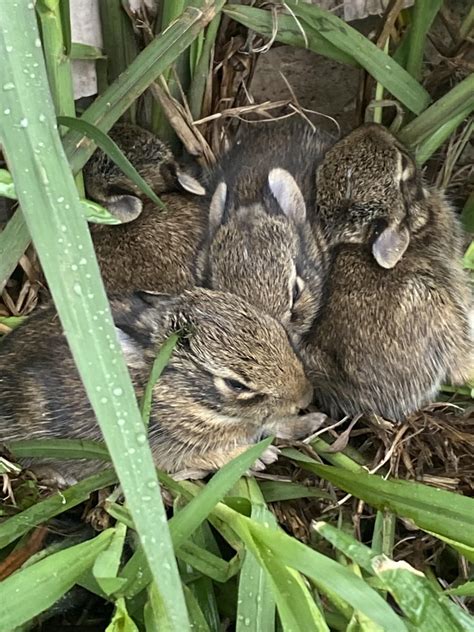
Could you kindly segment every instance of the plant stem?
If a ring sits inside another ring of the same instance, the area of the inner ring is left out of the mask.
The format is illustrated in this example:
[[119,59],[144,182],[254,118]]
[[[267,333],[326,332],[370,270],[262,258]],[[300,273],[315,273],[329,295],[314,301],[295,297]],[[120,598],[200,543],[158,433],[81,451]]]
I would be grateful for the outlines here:
[[[86,222],[83,216],[77,191],[58,135],[55,114],[48,85],[33,3],[19,2],[0,6],[0,54],[3,60],[0,69],[3,105],[0,115],[0,134],[21,207],[40,260],[74,359],[121,483],[151,571],[170,621],[176,630],[189,631],[187,612],[159,486],[151,453],[144,431],[135,395],[117,337]],[[18,27],[21,23],[24,35],[18,38]]]

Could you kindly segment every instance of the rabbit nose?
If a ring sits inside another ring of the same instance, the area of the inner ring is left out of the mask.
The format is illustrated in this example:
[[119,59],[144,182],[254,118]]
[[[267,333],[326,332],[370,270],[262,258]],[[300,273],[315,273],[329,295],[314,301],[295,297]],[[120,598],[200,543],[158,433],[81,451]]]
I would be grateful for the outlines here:
[[300,410],[305,409],[311,404],[313,397],[313,390],[312,386],[308,383],[304,391],[297,404]]

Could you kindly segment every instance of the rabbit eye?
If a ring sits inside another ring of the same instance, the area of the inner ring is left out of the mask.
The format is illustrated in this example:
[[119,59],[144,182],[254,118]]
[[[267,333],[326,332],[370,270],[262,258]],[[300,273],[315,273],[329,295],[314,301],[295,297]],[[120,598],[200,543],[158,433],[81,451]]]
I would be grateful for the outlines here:
[[224,396],[228,397],[231,395],[240,399],[252,399],[257,396],[257,393],[240,381],[232,378],[223,378],[216,376],[214,378],[214,383],[216,387]]
[[296,303],[301,296],[302,292],[304,288],[304,282],[301,277],[297,276],[295,282],[293,286],[292,297],[292,301],[293,305]]
[[249,388],[244,384],[234,379],[223,379],[224,383],[228,388],[237,393],[247,393],[251,392],[251,389]]

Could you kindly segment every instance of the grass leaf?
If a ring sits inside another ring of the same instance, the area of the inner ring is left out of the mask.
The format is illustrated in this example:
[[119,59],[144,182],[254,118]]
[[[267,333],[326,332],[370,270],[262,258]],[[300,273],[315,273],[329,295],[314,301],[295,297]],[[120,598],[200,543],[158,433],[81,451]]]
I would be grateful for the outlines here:
[[[169,526],[173,543],[176,550],[182,545],[208,516],[215,506],[235,484],[242,475],[251,467],[261,454],[271,444],[271,437],[256,444],[220,469],[193,499],[170,520]],[[129,598],[137,594],[150,582],[150,576],[142,552],[138,549],[123,569],[121,575],[129,580],[124,590],[124,594]],[[140,575],[136,572],[140,568]]]
[[125,579],[117,577],[124,545],[126,532],[126,526],[119,522],[115,528],[111,541],[106,549],[103,550],[96,558],[92,569],[92,573],[100,588],[106,595],[110,595],[115,592],[124,585]]
[[27,622],[51,606],[74,585],[76,581],[93,563],[98,554],[106,548],[110,542],[114,531],[110,529],[105,531],[95,538],[55,553],[26,568],[19,571],[4,580],[0,584],[0,618],[2,630],[8,631],[13,630]]
[[112,484],[118,480],[114,470],[109,470],[88,478],[62,492],[58,492],[52,495],[5,521],[0,524],[0,550],[36,526],[83,502],[88,499],[91,493]]
[[148,425],[151,411],[153,391],[155,385],[169,361],[176,345],[179,339],[179,334],[173,334],[168,337],[162,345],[153,363],[149,378],[140,405],[140,409],[142,420],[146,426]]
[[474,500],[455,493],[435,488],[415,482],[402,480],[385,480],[379,476],[366,473],[354,473],[330,466],[315,463],[301,465],[344,490],[365,501],[372,506],[381,510],[387,509],[396,514],[410,519],[420,528],[449,538],[455,542],[469,546],[474,546]]
[[[146,553],[151,571],[163,598],[169,619],[185,631],[189,628],[186,608],[151,451],[146,439],[134,391],[117,336],[86,221],[83,216],[76,188],[59,137],[41,50],[36,44],[39,40],[35,15],[29,4],[17,3],[5,9],[0,6],[0,53],[4,61],[0,69],[2,85],[12,85],[11,89],[4,92],[4,104],[22,125],[6,125],[3,107],[0,116],[3,146],[25,219],[37,252],[75,363],[108,448]],[[18,38],[16,32],[18,23],[24,24],[25,37]],[[35,64],[34,79],[25,74],[25,67]],[[17,52],[14,56],[7,54],[11,47]],[[98,311],[101,317],[100,329],[97,325]]]
[[124,598],[118,599],[115,605],[115,610],[112,619],[104,632],[140,632],[128,613],[126,608]]
[[153,202],[162,209],[164,205],[145,180],[140,175],[130,161],[128,160],[114,141],[97,127],[82,119],[61,116],[57,118],[60,124],[83,133],[84,135],[93,140],[95,144],[99,146],[134,184]]
[[[247,549],[241,571],[239,581],[236,632],[241,632],[245,630],[259,632],[273,632],[275,625],[275,601],[272,591],[272,587],[266,572],[250,550]],[[244,496],[248,497],[251,503],[251,515],[252,519],[273,529],[277,529],[277,522],[274,516],[267,508],[257,482],[253,479],[244,479],[240,485],[245,491]]]

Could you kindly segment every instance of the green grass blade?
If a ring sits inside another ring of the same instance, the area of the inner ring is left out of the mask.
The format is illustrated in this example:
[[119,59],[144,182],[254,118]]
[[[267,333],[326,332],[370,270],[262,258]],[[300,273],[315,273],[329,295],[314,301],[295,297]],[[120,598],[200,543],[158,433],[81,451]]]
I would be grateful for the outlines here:
[[272,502],[290,500],[304,498],[320,498],[331,499],[330,495],[317,487],[311,487],[301,484],[288,482],[270,481],[262,481],[260,484],[260,488],[266,503]]
[[130,180],[153,202],[162,209],[164,205],[145,180],[140,175],[132,164],[124,155],[116,143],[108,136],[98,128],[84,120],[71,117],[57,117],[60,124],[83,133],[87,137],[102,149]]
[[[112,225],[116,225],[121,223],[120,220],[116,219],[108,210],[96,203],[86,199],[81,199],[81,204],[84,216],[88,222],[98,223]],[[6,197],[10,199],[17,199],[17,197],[12,177],[10,173],[4,169],[0,169],[0,197]]]
[[148,426],[151,411],[153,391],[155,385],[169,361],[179,338],[179,334],[172,334],[162,345],[154,361],[146,387],[140,405],[140,410],[143,423]]
[[189,541],[181,545],[177,552],[177,557],[205,576],[210,578],[219,583],[225,583],[240,570],[240,560],[234,557],[230,562],[227,562],[220,557],[211,553],[204,548],[199,546],[193,542]]
[[[392,59],[360,33],[332,14],[314,5],[309,5],[288,0],[287,5],[298,19],[298,24],[292,16],[279,15],[277,40],[283,41],[281,33],[285,34],[285,43],[310,49],[338,61],[354,61],[363,67],[394,96],[416,114],[424,110],[430,101],[430,97],[423,87]],[[272,14],[266,11],[231,4],[226,6],[224,12],[234,19],[257,31],[271,36],[273,25]],[[335,48],[338,52],[337,57],[334,53]]]
[[[379,555],[343,531],[323,522],[318,522],[315,526],[316,531],[330,542],[335,548],[354,561],[372,575],[376,574],[385,589],[391,593],[410,622],[421,632],[430,632],[435,629],[448,630],[455,632],[460,632],[464,629],[459,608],[441,595],[424,575],[405,562],[395,562],[384,555]],[[474,626],[474,617],[471,622]]]
[[112,83],[123,72],[127,69],[136,57],[138,53],[138,48],[131,23],[126,13],[123,9],[121,0],[101,0],[99,7],[104,51],[107,58],[107,70],[109,83]]
[[429,30],[436,15],[443,4],[443,0],[417,0],[414,4],[412,15],[412,20],[408,37],[406,70],[418,81],[421,79],[423,58],[426,44],[426,37]]
[[104,632],[140,632],[131,618],[127,611],[124,599],[118,599],[115,605],[115,610],[112,619]]
[[[461,219],[464,227],[469,233],[474,233],[474,192],[471,192],[464,206],[461,215]],[[471,259],[474,265],[474,250],[472,250],[472,255]]]
[[[439,0],[430,1],[424,0],[420,3],[422,8],[418,15],[418,23],[416,27],[420,33],[414,34],[413,30],[415,27],[412,20],[408,26],[396,51],[393,57],[397,63],[406,68],[412,45],[419,46],[414,41],[417,36],[424,37],[423,44],[426,42],[426,35],[430,28],[442,4]],[[422,55],[424,49],[418,50],[417,56]],[[415,57],[412,52],[412,64],[414,64]],[[411,10],[413,16],[414,7]]]
[[[47,85],[46,73],[40,47],[34,11],[25,2],[0,7],[0,54],[4,60],[0,68],[1,84],[13,87],[3,92],[4,106],[12,111],[11,116],[0,112],[0,127],[3,145],[26,221],[50,289],[75,362],[110,453],[147,556],[149,565],[171,620],[184,631],[189,628],[185,603],[150,448],[146,440],[142,441],[143,425],[128,371],[121,351],[87,225],[83,217],[77,192],[56,128],[55,115]],[[27,78],[24,70],[35,66],[35,79]],[[17,38],[18,23],[24,24],[25,37]],[[101,318],[101,330],[97,326],[97,313]],[[15,56],[7,55],[10,49],[15,49]]]
[[189,107],[194,120],[196,120],[201,117],[201,110],[206,87],[208,81],[211,68],[211,64],[212,52],[220,25],[221,17],[219,13],[211,22],[208,26],[206,32],[202,50],[194,71],[188,95]]
[[410,74],[367,38],[333,14],[314,5],[300,4],[292,0],[287,0],[288,7],[304,22],[303,28],[307,27],[319,32],[322,36],[340,49],[349,54],[378,82],[390,93],[414,113],[418,114],[424,110],[431,100],[428,93]]
[[[245,630],[257,632],[273,632],[275,625],[275,601],[272,594],[271,585],[266,572],[261,566],[251,551],[247,551],[240,575],[239,583],[236,632],[241,632]],[[251,515],[252,519],[273,529],[277,528],[276,519],[266,506],[257,482],[253,479],[244,479],[241,483],[241,487],[244,488],[244,496],[248,497],[252,505]]]
[[17,198],[14,185],[12,176],[8,171],[4,169],[0,169],[0,197],[5,197],[11,199],[16,200]]
[[[218,471],[196,497],[192,500],[170,520],[169,525],[174,546],[177,551],[208,516],[215,506],[236,483],[239,479],[253,464],[260,455],[271,443],[271,437],[251,447],[243,454],[234,459]],[[129,598],[139,593],[150,582],[150,575],[143,558],[143,554],[138,550],[126,565],[120,575],[128,579],[128,583],[124,590],[124,594]],[[139,567],[140,575],[136,572]]]
[[[216,593],[213,582],[209,577],[204,576],[195,579],[190,586],[192,592],[206,621],[213,632],[218,632],[221,628],[221,623]],[[216,556],[220,556],[221,552],[218,546],[208,523],[204,522],[199,527],[191,536],[191,540],[196,544]],[[228,565],[228,577],[232,576],[239,571],[241,564],[240,556],[234,556]],[[191,611],[190,618],[193,618]],[[187,601],[189,612],[189,604]]]
[[[313,630],[317,632],[329,632],[329,629],[322,615],[304,581],[300,574],[280,562],[277,556],[268,554],[263,546],[259,546],[260,560],[269,577],[278,609],[279,616],[284,630]],[[244,626],[248,624],[248,620],[244,620]]]
[[474,74],[471,74],[458,84],[415,119],[406,125],[399,134],[400,140],[410,147],[414,148],[433,134],[433,131],[446,124],[453,118],[463,115],[463,118],[469,114],[474,108]]
[[37,457],[52,459],[96,459],[110,461],[110,456],[104,443],[86,440],[56,439],[35,439],[10,442],[8,446],[14,456],[18,458]]
[[267,555],[273,555],[276,562],[294,569],[311,579],[322,593],[326,591],[337,595],[355,609],[359,610],[377,624],[394,632],[408,632],[405,624],[376,592],[352,572],[335,561],[321,554],[282,532],[270,530],[250,519],[240,515],[220,503],[213,512],[232,527],[244,541],[247,546],[257,547],[257,556],[259,549],[263,549]]
[[[187,8],[180,17],[164,32],[156,37],[153,42],[146,47],[120,76],[84,113],[81,119],[93,124],[106,133],[120,117],[157,77],[163,73],[191,43],[214,16],[224,3],[224,0],[217,0],[208,4],[202,11],[191,7]],[[95,145],[89,140],[83,138],[83,134],[71,130],[64,138],[64,147],[74,173],[79,171],[94,151]]]
[[2,255],[0,258],[0,292],[3,291],[6,283],[16,267],[19,260],[26,250],[30,242],[30,235],[22,214],[20,209],[18,209],[0,234],[0,251]]
[[100,59],[105,59],[105,55],[101,49],[91,45],[80,43],[72,43],[70,57],[70,59],[75,60],[85,60],[92,61]]
[[398,480],[384,480],[382,477],[365,473],[352,473],[333,467],[314,463],[301,466],[328,480],[342,489],[362,499],[375,508],[382,510],[387,509],[398,515],[411,519],[419,528],[448,537],[454,541],[469,546],[474,546],[474,500],[457,494],[410,481]]
[[124,585],[125,579],[117,577],[126,536],[126,526],[119,522],[114,530],[112,538],[107,547],[98,555],[93,564],[92,573],[99,587],[106,595],[110,595],[115,592]]
[[51,606],[74,585],[76,581],[92,564],[97,555],[107,547],[113,535],[113,530],[109,529],[93,539],[58,552],[49,556],[34,564],[12,575],[0,583],[0,618],[2,630],[8,631],[16,629]]
[[39,17],[45,62],[52,96],[58,115],[75,115],[75,109],[71,68],[70,61],[67,55],[67,44],[70,39],[70,29],[64,34],[63,27],[70,21],[63,19],[62,15],[67,8],[68,2],[60,2],[60,0],[37,0],[36,5],[36,11]]
[[198,601],[192,591],[189,587],[185,586],[184,588],[185,596],[186,601],[190,618],[192,625],[193,632],[211,632]]
[[416,147],[415,154],[416,161],[419,165],[423,165],[443,144],[455,131],[463,122],[470,113],[472,109],[472,106],[468,105],[465,110],[450,118],[436,129]]
[[[301,48],[307,48],[317,53],[339,62],[351,65],[357,65],[353,57],[338,48],[316,31],[310,30],[303,35],[301,28],[293,17],[282,13],[278,13],[276,40],[284,44]],[[248,6],[233,4],[227,4],[223,11],[228,16],[252,30],[269,38],[273,37],[274,23],[273,16],[269,11]]]
[[36,526],[87,500],[91,493],[115,483],[118,479],[114,471],[110,470],[87,478],[62,492],[58,492],[5,521],[0,524],[0,550]]
[[470,597],[474,596],[474,581],[469,581],[455,588],[453,588],[446,591],[445,590],[445,594],[459,596],[465,596]]

